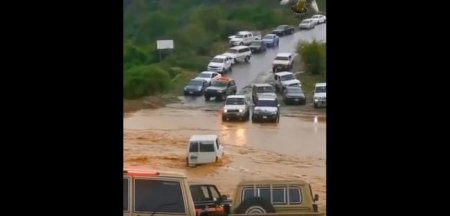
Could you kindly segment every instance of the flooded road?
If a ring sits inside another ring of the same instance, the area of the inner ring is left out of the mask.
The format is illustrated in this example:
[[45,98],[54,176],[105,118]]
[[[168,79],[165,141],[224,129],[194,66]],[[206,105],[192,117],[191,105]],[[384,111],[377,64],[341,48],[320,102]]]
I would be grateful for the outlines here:
[[[310,181],[314,190],[320,197],[320,210],[325,212],[326,200],[326,125],[325,121],[326,117],[321,114],[309,113],[292,117],[282,115],[278,124],[270,123],[230,122],[222,123],[219,111],[208,111],[196,108],[184,108],[182,104],[173,104],[173,107],[167,107],[155,110],[142,110],[129,115],[124,121],[125,132],[124,143],[124,149],[125,167],[140,167],[181,172],[186,174],[191,181],[207,181],[217,185],[226,194],[233,195],[233,190],[238,182],[243,178],[251,176],[282,178],[300,177]],[[219,134],[225,149],[225,157],[218,164],[210,164],[193,167],[186,167],[185,160],[189,137],[195,134]]]
[[[310,181],[314,192],[320,195],[319,210],[325,212],[326,200],[326,113],[322,110],[316,110],[309,104],[302,106],[286,106],[281,104],[281,115],[279,123],[221,122],[221,110],[224,102],[210,101],[206,102],[202,97],[180,97],[180,102],[167,105],[163,108],[150,110],[142,110],[127,114],[124,118],[124,167],[144,167],[148,169],[170,170],[185,173],[190,181],[207,181],[217,185],[224,194],[234,195],[233,190],[238,182],[243,178],[252,176],[285,179],[297,177]],[[310,40],[314,38],[325,41],[326,25],[319,25],[314,30],[297,32],[293,35],[280,38],[280,47],[276,49],[270,49],[264,54],[254,55],[250,64],[237,65],[233,67],[233,72],[227,75],[235,79],[238,86],[238,94],[245,94],[249,100],[251,92],[249,86],[253,83],[268,82],[273,75],[270,71],[271,63],[277,52],[294,52],[296,43],[299,39]],[[225,157],[217,163],[191,167],[186,167],[185,160],[189,136],[200,134],[218,134],[225,149]]]

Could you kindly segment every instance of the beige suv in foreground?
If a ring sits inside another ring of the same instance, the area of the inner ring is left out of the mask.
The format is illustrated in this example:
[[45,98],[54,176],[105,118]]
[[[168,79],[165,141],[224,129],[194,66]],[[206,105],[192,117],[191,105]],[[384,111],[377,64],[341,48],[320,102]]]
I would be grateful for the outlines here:
[[306,181],[298,179],[284,180],[267,179],[265,180],[245,180],[240,182],[237,187],[235,193],[232,206],[231,215],[263,215],[292,216],[297,215],[301,216],[312,215],[326,215],[318,212],[318,206],[316,202],[318,201],[318,195],[313,195],[311,185]]
[[125,170],[123,176],[123,216],[182,216],[180,215],[192,216],[196,215],[194,204],[191,194],[190,188],[186,177],[182,174],[165,172],[151,171],[137,171]]

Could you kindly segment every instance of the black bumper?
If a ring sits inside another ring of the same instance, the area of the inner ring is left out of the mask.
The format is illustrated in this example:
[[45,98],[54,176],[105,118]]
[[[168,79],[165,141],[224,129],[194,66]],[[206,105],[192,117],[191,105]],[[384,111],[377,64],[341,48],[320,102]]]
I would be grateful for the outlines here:
[[306,99],[304,98],[285,98],[284,100],[285,104],[304,104],[306,103]]
[[244,119],[246,117],[247,113],[243,112],[226,112],[228,113],[223,113],[222,116],[223,118],[232,119]]
[[194,91],[186,90],[188,91],[184,91],[184,95],[187,96],[191,95],[194,96],[198,96],[203,95],[203,92],[201,91],[196,90]]
[[204,95],[206,97],[222,97],[222,95],[225,99],[226,95],[225,93],[213,92],[205,92]]
[[277,119],[278,117],[278,115],[270,114],[253,114],[252,116],[252,120],[261,121],[273,121]]

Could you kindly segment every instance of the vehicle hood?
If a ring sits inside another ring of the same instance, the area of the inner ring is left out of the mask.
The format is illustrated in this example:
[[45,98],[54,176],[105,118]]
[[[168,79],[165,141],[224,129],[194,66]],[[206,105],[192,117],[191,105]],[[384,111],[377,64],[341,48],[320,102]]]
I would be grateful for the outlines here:
[[241,38],[233,38],[229,41],[234,42],[239,42],[244,40]]
[[194,90],[196,90],[200,88],[201,90],[202,86],[198,85],[187,85],[186,84],[185,89]]
[[208,66],[217,67],[223,67],[224,63],[212,62],[211,61],[208,65]]
[[283,86],[287,86],[295,84],[300,84],[300,81],[298,79],[295,79],[291,80],[281,81],[281,82]]
[[226,105],[225,104],[224,109],[230,110],[228,109],[245,109],[245,105]]
[[201,79],[206,81],[209,82],[213,79],[212,78],[208,78],[198,77],[195,79]]
[[276,97],[277,95],[276,94],[272,92],[273,93],[265,92],[263,93],[257,93],[258,97],[265,96],[271,96]]
[[272,42],[276,39],[262,39],[262,41],[271,43]]
[[287,93],[286,96],[288,97],[303,98],[305,97],[303,93]]
[[274,59],[273,64],[279,64],[284,65],[285,64],[289,64],[289,61],[283,60],[275,60]]
[[316,93],[314,94],[314,98],[318,97],[322,98],[326,98],[326,92],[324,93]]
[[206,90],[210,90],[219,91],[224,90],[227,88],[225,87],[211,86],[209,86],[209,88],[208,86]]
[[251,45],[248,47],[253,48],[260,48],[263,46],[261,45]]
[[276,112],[278,111],[278,107],[261,106],[260,106],[258,106],[254,108],[254,111],[266,113]]

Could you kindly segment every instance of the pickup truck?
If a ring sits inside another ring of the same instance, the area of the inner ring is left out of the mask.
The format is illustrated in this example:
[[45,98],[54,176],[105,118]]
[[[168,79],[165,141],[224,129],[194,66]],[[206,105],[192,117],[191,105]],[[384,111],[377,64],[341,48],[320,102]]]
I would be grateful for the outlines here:
[[229,43],[230,47],[242,45],[250,45],[250,43],[256,40],[261,40],[261,34],[260,32],[250,31],[241,31],[236,34],[236,35],[228,37],[230,38],[230,39]]
[[196,215],[207,216],[212,216],[225,215],[225,212],[230,212],[231,202],[227,195],[221,194],[217,187],[214,184],[196,182],[192,182],[188,184],[190,184],[190,188],[196,211]]

